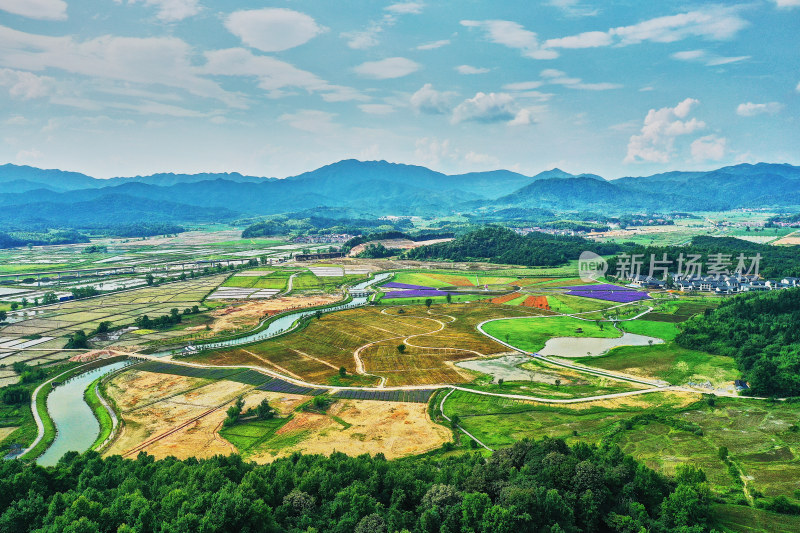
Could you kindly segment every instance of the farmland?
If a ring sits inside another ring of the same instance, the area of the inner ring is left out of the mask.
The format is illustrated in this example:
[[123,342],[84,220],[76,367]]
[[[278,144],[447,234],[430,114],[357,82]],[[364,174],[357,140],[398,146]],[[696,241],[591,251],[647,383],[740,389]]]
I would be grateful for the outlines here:
[[[125,424],[122,432],[106,454],[134,455],[142,450],[157,457],[171,455],[177,457],[204,456],[235,451],[254,461],[265,462],[298,451],[329,454],[336,450],[355,455],[368,451],[372,453],[382,452],[388,457],[397,457],[426,451],[437,447],[450,439],[450,432],[429,421],[426,400],[432,391],[410,392],[376,400],[335,397],[326,411],[303,410],[310,397],[296,391],[276,391],[244,385],[240,369],[226,374],[210,373],[211,369],[194,369],[159,363],[145,363],[115,378],[109,383],[108,390],[120,410]],[[266,398],[277,411],[277,416],[269,420],[248,420],[229,427],[222,427],[226,407],[238,396],[243,396],[246,410]]]
[[[312,320],[302,330],[249,346],[200,354],[192,357],[193,361],[211,364],[250,365],[263,366],[298,379],[321,384],[333,384],[341,366],[350,374],[359,373],[359,360],[363,367],[363,373],[381,380],[388,385],[416,385],[466,382],[472,379],[471,375],[452,366],[453,361],[504,352],[505,348],[477,332],[476,325],[486,319],[517,315],[520,311],[486,304],[452,304],[443,306],[435,305],[429,310],[422,306],[384,307],[370,307],[343,311]],[[401,343],[406,347],[402,353],[397,348]],[[536,310],[526,310],[533,315]]]
[[[445,415],[459,414],[462,426],[491,447],[505,446],[524,438],[546,436],[564,438],[567,442],[614,443],[652,468],[673,476],[677,465],[690,461],[704,470],[712,488],[717,494],[730,497],[732,501],[744,497],[741,476],[746,479],[748,493],[772,497],[781,495],[793,497],[800,468],[796,459],[800,449],[800,438],[794,428],[800,409],[795,404],[781,405],[730,398],[717,398],[713,405],[696,396],[677,393],[661,393],[559,406],[533,403],[455,391],[445,403]],[[728,449],[728,463],[720,457],[720,447]]]

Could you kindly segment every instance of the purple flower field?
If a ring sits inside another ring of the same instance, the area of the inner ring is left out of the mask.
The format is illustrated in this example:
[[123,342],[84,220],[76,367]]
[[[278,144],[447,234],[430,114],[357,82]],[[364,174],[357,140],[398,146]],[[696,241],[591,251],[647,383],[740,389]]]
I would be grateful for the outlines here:
[[566,294],[571,295],[602,300],[619,303],[627,303],[641,300],[650,299],[650,296],[643,292],[633,290],[617,291],[602,291],[598,290],[590,291],[581,291],[574,290],[566,292]]
[[561,287],[562,288],[577,292],[590,292],[599,291],[603,292],[616,291],[621,291],[636,292],[636,290],[631,288],[612,284],[597,284],[593,285],[571,286]]
[[421,289],[419,290],[407,290],[387,292],[383,298],[385,299],[412,298],[416,297],[419,298],[424,297],[424,298],[440,296],[444,296],[448,294],[458,294],[446,291],[441,291],[434,289]]
[[382,284],[382,288],[399,289],[422,290],[436,290],[435,288],[431,287],[416,285],[394,282],[390,282],[383,285]]

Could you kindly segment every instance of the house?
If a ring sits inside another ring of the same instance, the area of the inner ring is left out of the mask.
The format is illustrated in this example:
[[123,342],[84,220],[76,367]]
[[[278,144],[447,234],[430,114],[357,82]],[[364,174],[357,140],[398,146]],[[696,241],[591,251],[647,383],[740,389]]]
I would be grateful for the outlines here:
[[794,277],[786,277],[781,280],[781,283],[785,284],[788,287],[796,287],[800,286],[800,278]]
[[734,381],[734,386],[738,391],[750,389],[749,388],[749,386],[745,380],[738,379]]

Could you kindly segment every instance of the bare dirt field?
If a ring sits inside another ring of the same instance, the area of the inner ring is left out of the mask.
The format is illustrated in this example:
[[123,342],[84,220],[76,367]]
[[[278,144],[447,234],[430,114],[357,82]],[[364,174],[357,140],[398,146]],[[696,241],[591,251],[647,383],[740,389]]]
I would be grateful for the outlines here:
[[405,250],[438,243],[451,241],[453,238],[446,238],[444,239],[436,239],[424,241],[412,241],[408,239],[393,239],[377,240],[355,246],[350,252],[349,256],[354,257],[360,253],[369,245],[375,245],[380,244],[389,249],[401,249]]
[[[329,304],[341,298],[337,295],[318,295],[314,296],[290,296],[267,300],[253,301],[216,310],[210,314],[214,319],[210,326],[214,333],[239,329],[245,327],[254,327],[267,315],[271,315],[291,309],[299,309]],[[205,330],[205,326],[198,326],[186,329],[190,330]]]
[[18,429],[18,426],[15,426],[11,427],[0,427],[0,441],[2,441],[10,435],[16,430]]
[[249,388],[245,385],[226,381],[210,382],[201,379],[129,370],[111,381],[108,388],[109,395],[119,407],[124,425],[117,438],[107,451],[106,455],[137,453],[141,450],[160,458],[172,455],[179,457],[199,456],[205,457],[220,453],[227,454],[233,451],[231,445],[216,434],[225,416],[225,407]]
[[[332,405],[326,415],[299,412],[275,434],[290,445],[280,449],[255,454],[249,458],[261,463],[296,452],[330,455],[334,450],[354,456],[365,453],[373,454],[382,453],[389,459],[425,452],[437,448],[451,439],[451,433],[443,427],[432,422],[428,417],[426,404],[356,400],[341,400]],[[345,426],[332,417],[336,417],[350,425]],[[298,435],[300,439],[291,439]]]

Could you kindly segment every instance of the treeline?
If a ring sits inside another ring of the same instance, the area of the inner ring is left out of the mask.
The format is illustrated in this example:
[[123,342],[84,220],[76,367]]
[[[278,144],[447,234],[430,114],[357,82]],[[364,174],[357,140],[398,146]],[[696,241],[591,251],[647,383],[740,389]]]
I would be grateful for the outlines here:
[[717,309],[709,311],[686,322],[676,341],[680,346],[735,358],[737,366],[749,384],[751,393],[761,396],[800,396],[800,328],[800,289],[788,289],[752,295],[741,295],[723,302]]
[[249,226],[242,233],[242,238],[268,237],[282,235],[349,234],[359,234],[380,231],[402,231],[413,228],[413,223],[407,219],[388,220],[373,218],[334,218],[311,214],[304,212],[273,216]]
[[135,238],[148,237],[162,235],[172,235],[181,233],[186,231],[184,227],[176,224],[165,222],[137,222],[139,223],[121,224],[112,224],[93,226],[85,229],[90,230],[93,235],[124,238]]
[[487,261],[495,263],[531,266],[555,266],[564,264],[571,260],[576,260],[584,250],[588,250],[604,256],[617,253],[623,248],[619,245],[612,243],[596,243],[580,237],[552,235],[538,232],[532,232],[526,235],[521,235],[511,230],[497,226],[488,226],[458,237],[452,241],[414,248],[403,253],[404,258],[418,260]]
[[[703,263],[708,263],[708,259],[711,254],[721,254],[729,256],[733,265],[729,269],[734,270],[737,265],[739,254],[743,254],[747,258],[753,257],[760,253],[759,274],[763,277],[769,279],[781,279],[785,277],[800,277],[800,254],[795,246],[774,246],[756,243],[732,237],[723,237],[695,236],[689,245],[678,247],[662,247],[637,245],[625,251],[630,254],[644,254],[645,264],[642,269],[642,274],[647,274],[649,269],[651,253],[658,261],[662,259],[664,252],[673,263],[671,271],[676,272],[679,255],[683,253],[685,258],[692,254],[701,254]],[[609,275],[617,271],[617,258],[612,258],[609,262]],[[748,258],[745,267],[749,268],[751,262]]]
[[143,315],[134,319],[134,324],[141,329],[166,329],[181,323],[182,321],[182,316],[186,316],[199,313],[199,307],[195,305],[191,308],[185,308],[182,314],[177,308],[170,309],[170,315],[164,315],[157,317],[151,319],[148,315]]
[[571,448],[562,441],[546,439],[538,442],[525,440],[485,458],[477,454],[438,458],[411,458],[387,462],[382,455],[350,457],[338,452],[328,456],[295,454],[262,466],[244,462],[239,456],[180,460],[172,458],[157,461],[142,453],[134,460],[70,452],[54,467],[44,468],[19,461],[0,461],[0,532],[85,532],[290,532],[382,533],[393,532],[479,533],[638,531],[700,533],[708,530],[710,496],[701,471],[679,467],[676,483],[625,456],[617,446],[597,447],[581,444]]
[[451,231],[424,231],[414,232],[392,231],[385,231],[381,232],[375,232],[355,237],[347,241],[342,247],[343,251],[348,251],[357,246],[366,243],[377,240],[406,239],[416,242],[454,237],[455,233]]
[[37,246],[42,245],[54,245],[84,243],[89,242],[89,236],[74,230],[53,230],[55,231],[39,232],[20,231],[6,232],[0,232],[0,248],[10,248],[31,245]]

